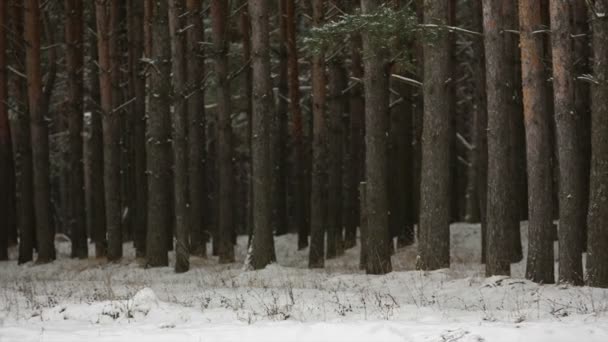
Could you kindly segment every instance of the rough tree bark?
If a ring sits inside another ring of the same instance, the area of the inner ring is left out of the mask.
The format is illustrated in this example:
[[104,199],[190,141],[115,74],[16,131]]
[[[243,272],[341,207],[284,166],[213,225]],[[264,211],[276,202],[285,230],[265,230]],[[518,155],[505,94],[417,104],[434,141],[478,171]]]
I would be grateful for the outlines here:
[[175,218],[176,248],[175,246],[176,255],[175,272],[180,273],[188,271],[189,267],[190,243],[188,208],[188,177],[187,154],[187,118],[188,114],[186,101],[187,91],[187,74],[185,54],[186,50],[186,38],[183,31],[185,22],[182,16],[185,12],[184,0],[169,0],[169,25],[171,41],[171,56],[173,89],[172,136],[173,158],[173,186]]
[[0,260],[8,260],[9,230],[14,229],[16,216],[14,204],[15,202],[15,178],[11,134],[9,123],[8,110],[8,88],[7,65],[7,47],[8,7],[7,1],[3,1],[0,5],[0,193],[4,194],[0,200],[0,217],[3,217],[4,222],[0,228]]
[[148,137],[146,150],[147,154],[148,186],[148,214],[147,218],[148,226],[146,245],[146,256],[148,267],[168,266],[168,248],[167,239],[170,235],[172,224],[171,208],[172,204],[171,154],[170,77],[170,42],[168,22],[168,9],[167,2],[160,1],[151,3],[151,29],[151,50],[150,57],[152,65],[148,75],[149,88],[150,92],[148,118],[146,124]]
[[328,135],[327,142],[328,146],[327,163],[328,169],[327,226],[327,258],[333,258],[342,254],[344,250],[342,228],[343,228],[342,211],[342,180],[343,176],[342,172],[343,152],[343,118],[346,112],[345,101],[346,97],[342,92],[347,86],[347,75],[343,65],[344,61],[341,55],[337,53],[328,63],[328,102],[327,115]]
[[550,163],[551,156],[549,116],[546,106],[546,79],[542,62],[543,50],[542,34],[534,33],[541,27],[541,14],[540,1],[534,0],[519,0],[520,36],[524,114],[527,148],[529,227],[528,238],[528,252],[526,272],[526,277],[532,281],[546,284],[554,282],[553,257],[553,242],[551,237],[552,223],[552,171]]
[[262,269],[274,260],[274,245],[272,227],[272,210],[268,190],[271,186],[272,168],[270,156],[270,118],[268,114],[273,109],[272,84],[270,76],[269,31],[269,0],[264,0],[250,1],[248,5],[251,23],[253,86],[252,90],[253,100],[252,123],[252,167],[253,235],[249,263],[255,269]]
[[[104,190],[103,161],[102,114],[100,110],[101,97],[100,92],[100,76],[98,64],[98,38],[95,33],[91,33],[90,51],[90,62],[88,65],[89,71],[92,75],[90,79],[90,106],[89,110],[91,113],[90,132],[87,144],[88,147],[87,152],[86,183],[88,187],[86,194],[87,200],[87,220],[88,228],[95,243],[95,256],[98,258],[105,257],[107,252],[105,207]],[[96,5],[92,2],[91,9],[91,14],[89,18],[90,24],[89,26],[96,27]]]
[[[424,66],[424,111],[422,135],[422,149],[419,232],[419,258],[417,268],[431,270],[448,267],[450,263],[450,233],[449,229],[450,215],[450,148],[452,131],[449,104],[449,88],[447,84],[450,73],[448,69],[450,62],[448,34],[444,31],[440,31],[438,37],[432,42],[423,42]],[[445,24],[448,20],[448,3],[430,0],[424,0],[424,24]]]
[[147,201],[146,157],[145,148],[146,141],[145,132],[146,119],[145,86],[145,77],[141,60],[144,55],[144,23],[143,19],[144,13],[144,3],[140,0],[129,0],[128,9],[129,59],[129,82],[130,92],[136,97],[131,107],[134,122],[131,142],[134,155],[133,165],[135,177],[134,192],[133,225],[134,242],[138,258],[145,256]]
[[584,162],[582,131],[579,127],[581,121],[580,114],[576,112],[575,104],[574,79],[575,79],[573,41],[570,36],[574,33],[573,26],[573,7],[574,1],[565,1],[551,0],[550,5],[552,38],[553,80],[554,101],[559,169],[559,228],[558,232],[559,242],[559,281],[579,285],[583,284],[582,256],[584,241],[584,227],[586,223],[585,191]]
[[289,104],[293,122],[293,127],[292,136],[294,148],[294,157],[293,172],[295,177],[294,184],[293,204],[294,206],[294,221],[298,235],[298,250],[308,247],[308,231],[305,221],[304,166],[303,125],[302,111],[300,101],[300,89],[299,76],[298,53],[296,42],[296,31],[295,0],[287,0],[286,9],[287,40],[288,58],[288,74]]
[[486,54],[485,59],[487,102],[487,129],[482,127],[487,137],[487,184],[486,207],[487,240],[483,241],[487,247],[486,266],[486,276],[510,275],[510,258],[509,247],[504,245],[508,240],[507,236],[512,228],[513,218],[518,218],[513,213],[514,207],[510,205],[512,169],[510,163],[510,114],[508,102],[511,94],[508,83],[510,69],[505,67],[508,63],[508,47],[505,38],[505,19],[501,4],[497,2],[487,1],[483,3],[484,42]]
[[[389,245],[388,206],[387,138],[389,114],[389,66],[387,62],[387,51],[378,48],[371,36],[363,32],[363,54],[374,58],[364,58],[365,125],[366,129],[365,141],[366,145],[365,169],[366,173],[365,205],[367,213],[367,231],[365,241],[361,242],[366,248],[366,274],[384,274],[392,271]],[[361,3],[362,13],[366,14],[375,12],[382,5],[382,1],[376,0],[363,0]]]
[[218,126],[218,142],[217,146],[219,191],[218,189],[219,205],[218,227],[219,231],[219,247],[218,251],[220,262],[225,263],[234,262],[234,250],[232,242],[232,237],[234,230],[232,203],[234,190],[233,185],[232,142],[230,89],[230,81],[228,77],[228,52],[227,25],[229,13],[228,3],[221,0],[212,0],[211,5],[212,29],[212,38],[214,49],[214,58],[216,81],[216,93]]
[[[481,241],[482,259],[482,263],[485,262],[486,243],[487,219],[486,211],[487,201],[488,154],[487,135],[487,99],[485,57],[484,41],[481,39],[475,39],[472,46],[474,53],[472,63],[472,73],[474,78],[475,90],[475,94],[473,100],[474,140],[475,148],[472,154],[475,179],[475,188],[477,192],[476,196],[478,201],[479,214],[482,236]],[[479,32],[484,32],[483,11],[482,0],[473,0],[471,9],[472,17],[472,30]]]
[[[592,128],[591,135],[592,151],[590,185],[590,195],[588,217],[588,246],[587,264],[588,286],[608,287],[608,232],[606,228],[608,224],[608,134],[608,99],[606,95],[608,91],[608,46],[606,42],[608,38],[608,22],[605,17],[598,18],[596,14],[592,21],[593,37],[593,66],[595,83],[591,86],[592,102]],[[608,9],[608,0],[596,0],[592,6],[593,13],[606,13]]]
[[67,165],[70,171],[69,184],[68,222],[72,243],[72,257],[83,258],[88,258],[88,249],[85,216],[84,176],[83,159],[83,104],[84,96],[83,85],[84,79],[83,74],[84,58],[83,45],[84,41],[83,6],[82,1],[70,0],[65,0],[66,21],[65,26],[66,54],[66,65],[68,73],[68,104],[69,112],[68,116],[69,148]]
[[96,9],[98,40],[98,46],[100,95],[102,118],[104,187],[105,209],[107,237],[107,256],[109,260],[115,260],[121,257],[122,251],[121,210],[120,191],[120,119],[113,109],[114,104],[112,87],[113,73],[119,72],[113,63],[112,53],[116,48],[111,46],[116,43],[116,37],[112,38],[113,27],[112,23],[116,21],[111,18],[117,12],[111,8],[118,5],[114,0],[104,0],[96,2]]
[[188,109],[189,126],[188,131],[188,168],[190,223],[191,234],[190,238],[191,248],[191,254],[206,257],[206,250],[207,234],[204,226],[205,190],[205,119],[204,96],[204,63],[203,52],[204,30],[202,22],[202,0],[185,0],[188,12],[188,21],[187,40],[188,54],[187,63],[189,88]]
[[289,109],[288,98],[288,58],[287,35],[287,2],[291,0],[279,0],[279,67],[278,96],[276,138],[276,154],[274,171],[276,175],[274,178],[275,185],[274,200],[274,224],[276,231],[276,235],[282,235],[288,233],[287,196],[287,187],[288,183],[287,174],[288,146],[287,138],[288,124],[288,113]]
[[[345,176],[348,180],[352,191],[347,200],[348,204],[345,225],[345,248],[356,247],[357,227],[363,226],[360,221],[362,201],[361,202],[359,187],[365,176],[364,157],[365,148],[364,144],[365,118],[365,104],[363,92],[363,85],[359,83],[352,87],[350,92],[349,107],[350,116],[349,125],[349,132],[350,140],[349,149],[350,163],[345,169]],[[362,47],[362,43],[361,36],[357,34],[352,38],[351,47],[351,62],[350,69],[353,78],[362,79],[364,73],[361,53]]]
[[[55,255],[53,231],[51,224],[50,207],[49,147],[48,124],[46,117],[48,113],[49,87],[43,89],[41,63],[41,23],[40,4],[38,0],[26,0],[24,11],[24,35],[26,42],[26,72],[28,83],[28,105],[30,116],[31,141],[33,168],[34,209],[38,257],[37,262],[42,263],[50,262],[55,259]],[[46,86],[52,86],[48,82]]]
[[[320,268],[324,267],[324,256],[325,228],[327,220],[327,133],[325,107],[326,88],[325,65],[325,59],[324,50],[314,54],[312,58],[312,68],[311,75],[312,79],[313,123],[313,137],[312,182],[310,202],[311,209],[310,232],[309,268]],[[324,20],[324,0],[315,0],[312,2],[313,18],[313,26],[318,27],[322,25]]]

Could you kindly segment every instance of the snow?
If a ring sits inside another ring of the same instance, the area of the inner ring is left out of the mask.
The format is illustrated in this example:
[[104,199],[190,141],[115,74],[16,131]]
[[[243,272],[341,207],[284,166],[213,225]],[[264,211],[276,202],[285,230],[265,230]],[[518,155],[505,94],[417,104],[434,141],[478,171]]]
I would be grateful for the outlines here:
[[[430,272],[415,271],[416,245],[397,251],[392,260],[395,272],[382,276],[366,275],[358,269],[359,248],[348,250],[344,256],[327,261],[325,270],[306,269],[308,250],[296,251],[297,237],[292,234],[275,238],[278,263],[259,271],[245,271],[242,262],[246,255],[247,237],[239,237],[236,252],[238,263],[220,266],[215,258],[191,258],[192,270],[183,274],[175,274],[172,268],[143,269],[130,244],[125,244],[125,259],[119,263],[110,264],[92,257],[87,260],[69,260],[70,241],[64,238],[56,241],[59,259],[48,265],[17,265],[16,261],[0,262],[0,341],[236,341],[464,341],[608,341],[608,289],[558,285],[539,285],[522,279],[526,261],[511,265],[513,277],[483,277],[484,269],[480,264],[479,225],[455,224],[451,227],[452,268]],[[523,224],[521,237],[526,240],[526,228]]]

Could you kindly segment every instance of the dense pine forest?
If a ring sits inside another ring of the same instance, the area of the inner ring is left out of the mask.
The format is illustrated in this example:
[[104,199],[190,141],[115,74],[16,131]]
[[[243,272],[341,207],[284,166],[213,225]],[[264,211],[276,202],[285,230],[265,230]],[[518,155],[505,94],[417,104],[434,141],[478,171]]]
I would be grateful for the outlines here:
[[[285,272],[295,278],[377,275],[373,278],[348,278],[375,281],[404,277],[408,291],[426,276],[431,284],[443,283],[440,273],[455,282],[470,277],[499,286],[507,279],[519,279],[535,293],[548,288],[590,292],[594,313],[608,311],[608,270],[608,0],[90,0],[0,0],[0,264],[8,293],[33,279],[74,277],[101,269],[114,299],[125,299],[112,291],[112,272],[146,278],[215,273],[217,280],[197,280],[206,287],[256,288],[235,273]],[[359,310],[331,293],[343,290],[321,286],[341,318]],[[375,294],[380,313],[401,309],[399,297],[388,290],[387,296]],[[295,314],[283,306],[271,313],[265,303],[267,317],[290,319]],[[438,301],[417,300],[415,294],[401,304],[435,307]],[[602,321],[595,337],[608,336],[608,322]],[[1,307],[11,312],[12,295],[5,294]],[[457,341],[463,336],[441,335],[442,341]],[[156,295],[140,290],[138,298]],[[292,292],[289,307],[298,306]],[[170,303],[174,291],[162,298]],[[31,310],[55,305],[32,305]],[[363,298],[366,321],[369,308]]]

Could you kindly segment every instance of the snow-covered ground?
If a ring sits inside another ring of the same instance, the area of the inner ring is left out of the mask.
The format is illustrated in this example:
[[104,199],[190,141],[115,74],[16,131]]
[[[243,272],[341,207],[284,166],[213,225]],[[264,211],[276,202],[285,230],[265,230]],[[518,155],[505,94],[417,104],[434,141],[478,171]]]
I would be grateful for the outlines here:
[[[296,236],[290,235],[275,238],[278,263],[260,271],[244,271],[242,264],[246,251],[246,237],[238,239],[237,264],[219,265],[216,259],[191,258],[192,270],[184,274],[175,274],[172,268],[142,269],[130,244],[125,244],[125,260],[118,264],[109,264],[92,258],[85,260],[69,260],[69,242],[58,242],[59,259],[51,264],[38,266],[32,264],[17,266],[16,261],[0,262],[0,341],[141,341],[349,341],[427,341],[431,342],[466,341],[608,341],[608,290],[557,285],[538,285],[522,279],[526,262],[512,265],[513,278],[501,277],[484,278],[480,258],[479,225],[455,224],[452,228],[452,268],[433,272],[414,271],[416,245],[397,251],[392,260],[395,272],[382,276],[368,276],[358,270],[359,248],[348,250],[344,256],[328,261],[324,270],[306,270],[308,250],[296,251]],[[522,233],[525,242],[526,230],[523,226]]]

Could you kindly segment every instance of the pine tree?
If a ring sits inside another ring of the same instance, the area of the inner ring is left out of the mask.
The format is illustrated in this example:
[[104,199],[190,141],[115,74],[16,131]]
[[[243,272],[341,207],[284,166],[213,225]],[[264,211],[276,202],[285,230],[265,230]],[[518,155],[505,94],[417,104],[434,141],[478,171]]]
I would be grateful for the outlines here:
[[248,2],[249,13],[251,18],[252,64],[253,94],[252,128],[252,185],[253,235],[249,262],[254,269],[262,269],[274,260],[274,245],[272,227],[272,210],[268,190],[271,186],[272,168],[270,156],[270,119],[268,113],[272,112],[272,84],[270,76],[269,31],[269,1],[265,0]]
[[212,29],[213,34],[212,38],[214,47],[214,59],[216,80],[218,129],[218,166],[219,188],[218,192],[219,202],[219,215],[218,219],[219,239],[219,252],[220,262],[227,263],[234,262],[234,250],[232,242],[232,237],[234,230],[232,203],[234,190],[233,188],[232,143],[230,84],[228,76],[228,43],[226,32],[229,12],[227,2],[220,0],[212,0],[211,5]]
[[505,38],[504,31],[506,27],[505,17],[502,4],[494,2],[484,2],[483,6],[484,40],[486,57],[487,123],[487,129],[481,128],[487,136],[487,199],[486,210],[487,240],[482,241],[486,246],[486,275],[510,275],[510,258],[509,249],[506,245],[507,237],[512,226],[514,216],[512,212],[515,208],[509,204],[512,189],[510,181],[512,169],[510,163],[510,117],[509,104],[510,90],[505,80],[509,80],[508,55],[508,42]]
[[[311,208],[309,263],[309,268],[324,268],[325,227],[327,223],[327,135],[325,107],[326,88],[325,59],[323,51],[317,51],[312,58],[312,69],[311,73],[312,81],[313,145],[312,176],[310,204]],[[319,27],[323,24],[325,0],[314,0],[312,4],[313,14],[313,27]]]
[[584,236],[584,227],[586,223],[585,193],[584,160],[582,132],[579,126],[580,121],[580,114],[575,110],[573,41],[570,37],[573,33],[572,21],[572,2],[556,1],[551,1],[550,5],[552,35],[553,81],[555,115],[559,169],[559,228],[558,232],[559,240],[559,281],[579,285],[583,283],[582,259]]
[[593,5],[592,10],[594,17],[592,22],[593,36],[593,61],[594,83],[591,88],[592,104],[592,149],[589,208],[588,215],[587,266],[588,286],[608,287],[608,232],[606,228],[608,224],[608,210],[607,206],[608,186],[608,134],[608,98],[606,94],[608,90],[608,46],[605,41],[608,37],[608,22],[602,17],[597,16],[608,11],[608,0],[596,0]]
[[143,20],[144,12],[144,3],[139,0],[129,0],[127,17],[128,23],[129,49],[129,86],[130,92],[134,98],[131,108],[134,123],[131,141],[133,152],[133,166],[135,175],[133,213],[134,242],[136,249],[137,256],[141,257],[145,256],[147,200],[146,155],[145,151],[146,141],[145,130],[146,124],[145,77],[141,60],[144,55],[144,24]]
[[83,48],[84,44],[83,5],[81,1],[65,0],[65,7],[66,19],[65,26],[66,54],[66,64],[68,72],[68,106],[70,111],[68,120],[69,136],[69,144],[68,163],[70,171],[69,184],[69,215],[68,219],[69,229],[72,235],[72,257],[88,258],[88,248],[85,221],[84,170],[83,163],[83,141],[82,137],[83,127],[83,103],[84,97],[83,84],[84,80],[83,76],[84,56]]
[[173,93],[172,134],[173,156],[173,190],[174,198],[176,245],[175,249],[176,255],[175,271],[181,273],[189,270],[190,243],[188,201],[188,177],[187,154],[187,119],[188,115],[186,99],[187,93],[187,74],[185,54],[186,50],[186,38],[182,31],[185,26],[182,18],[185,8],[183,0],[169,0],[169,25],[171,40],[171,50]]
[[146,151],[147,155],[148,185],[148,204],[146,252],[147,264],[152,267],[168,266],[168,247],[167,238],[172,235],[171,196],[172,192],[171,173],[171,146],[170,85],[170,43],[168,21],[168,7],[166,2],[162,1],[157,2],[151,1],[150,6],[150,54],[150,58],[153,65],[148,75],[150,97],[149,102],[148,118],[146,125],[148,138]]
[[198,256],[206,256],[206,249],[207,235],[204,225],[205,187],[205,116],[203,83],[204,79],[204,61],[202,44],[204,32],[202,22],[202,0],[186,0],[186,4],[189,15],[188,19],[187,42],[187,66],[190,97],[188,99],[188,118],[189,122],[188,135],[188,146],[189,151],[188,161],[189,209],[191,236],[190,235],[191,253]]
[[[366,240],[362,243],[365,247],[366,261],[366,274],[384,274],[392,271],[392,267],[388,239],[388,208],[387,137],[389,113],[389,66],[387,62],[388,54],[384,49],[378,48],[373,37],[364,31],[362,35],[363,43],[363,54],[369,58],[364,58],[365,125],[366,133],[365,137],[366,149],[365,169],[366,175],[365,205],[367,213],[367,225]],[[361,4],[362,14],[368,14],[374,12],[381,6],[382,1],[374,0],[363,0]]]
[[118,113],[114,113],[114,104],[117,103],[113,98],[116,93],[113,89],[113,84],[116,85],[118,68],[115,64],[117,51],[117,37],[111,34],[114,30],[113,24],[117,24],[117,9],[118,3],[114,0],[103,0],[96,3],[97,30],[98,34],[99,74],[103,137],[103,146],[104,186],[108,249],[107,254],[109,260],[116,260],[122,256],[122,244],[120,186],[120,123]]
[[0,217],[4,217],[4,222],[0,227],[0,260],[7,260],[8,256],[9,230],[16,224],[15,217],[14,197],[15,191],[15,180],[11,134],[9,123],[8,110],[8,93],[7,60],[7,44],[8,10],[7,2],[3,1],[0,5],[0,193],[4,194],[0,203]]
[[546,79],[542,62],[543,52],[543,45],[542,36],[535,32],[541,24],[541,10],[539,1],[531,0],[519,0],[520,40],[522,68],[523,99],[527,149],[528,193],[529,204],[528,253],[527,260],[526,277],[533,281],[546,284],[554,282],[553,259],[553,242],[551,237],[552,223],[552,172],[550,163],[551,155],[549,115],[546,105]]
[[[424,113],[422,133],[422,148],[419,232],[419,253],[418,268],[431,270],[450,266],[450,232],[449,228],[450,216],[450,145],[452,131],[449,104],[449,92],[446,86],[450,73],[448,69],[450,61],[448,34],[444,30],[440,30],[437,37],[432,41],[423,41],[424,67]],[[448,21],[448,3],[444,2],[425,0],[423,5],[424,11],[424,23],[431,24],[445,25]]]
[[[28,83],[28,104],[30,119],[34,195],[33,195],[38,257],[37,262],[42,263],[50,262],[55,259],[55,254],[53,230],[51,223],[50,204],[49,143],[47,115],[50,96],[52,90],[55,74],[51,70],[43,91],[41,63],[41,23],[42,21],[39,0],[25,0],[24,35],[26,42],[26,72]],[[55,61],[51,56],[49,65],[53,69]],[[47,31],[48,36],[52,33]],[[54,53],[51,48],[50,54]]]
[[300,88],[298,58],[298,52],[296,38],[297,33],[296,31],[295,0],[286,0],[286,20],[288,59],[288,71],[289,103],[293,124],[293,129],[292,136],[294,148],[294,155],[293,172],[295,175],[293,195],[294,219],[298,234],[298,250],[308,247],[308,231],[305,220],[305,184],[304,159],[303,116],[300,101]]

